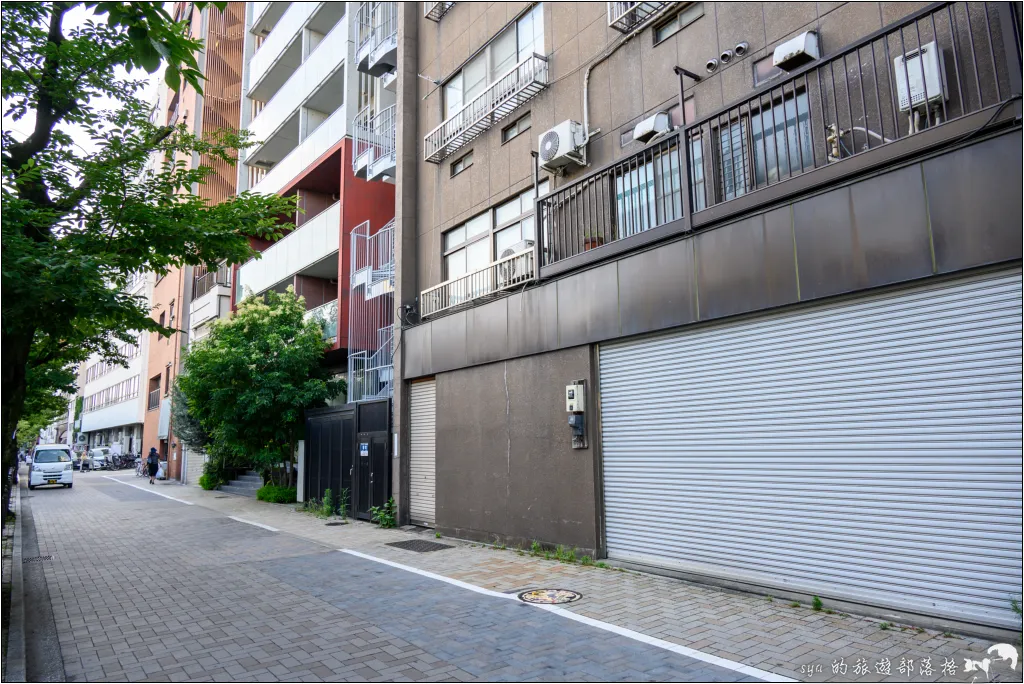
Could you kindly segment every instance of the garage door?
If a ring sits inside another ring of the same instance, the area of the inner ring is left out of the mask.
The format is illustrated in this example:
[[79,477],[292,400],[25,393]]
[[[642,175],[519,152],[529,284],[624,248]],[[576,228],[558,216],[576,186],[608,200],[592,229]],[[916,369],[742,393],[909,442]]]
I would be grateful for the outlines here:
[[1010,598],[1021,593],[1022,515],[1021,480],[1022,322],[1020,269],[869,296],[600,348],[600,387],[607,551],[611,557],[755,584],[1010,627],[1019,623],[1010,610]]
[[435,380],[413,383],[410,387],[410,519],[415,523],[430,525],[435,524],[435,425],[436,407]]

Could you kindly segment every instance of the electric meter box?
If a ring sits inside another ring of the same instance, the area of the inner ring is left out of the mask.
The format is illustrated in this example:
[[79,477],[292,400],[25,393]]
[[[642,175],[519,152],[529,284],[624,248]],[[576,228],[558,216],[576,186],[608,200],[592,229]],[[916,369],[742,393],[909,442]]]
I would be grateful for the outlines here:
[[578,384],[570,384],[566,386],[566,411],[572,413],[585,411],[585,386],[580,383]]

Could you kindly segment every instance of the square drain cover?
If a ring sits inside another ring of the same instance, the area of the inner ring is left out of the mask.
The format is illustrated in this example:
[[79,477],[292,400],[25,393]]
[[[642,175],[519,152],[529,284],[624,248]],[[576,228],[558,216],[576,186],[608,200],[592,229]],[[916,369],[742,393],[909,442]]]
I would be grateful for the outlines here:
[[435,542],[424,540],[407,540],[407,541],[388,543],[387,546],[393,547],[416,552],[423,553],[453,548],[452,546]]
[[38,556],[23,558],[23,563],[41,562],[48,561],[53,561],[53,555],[42,555]]

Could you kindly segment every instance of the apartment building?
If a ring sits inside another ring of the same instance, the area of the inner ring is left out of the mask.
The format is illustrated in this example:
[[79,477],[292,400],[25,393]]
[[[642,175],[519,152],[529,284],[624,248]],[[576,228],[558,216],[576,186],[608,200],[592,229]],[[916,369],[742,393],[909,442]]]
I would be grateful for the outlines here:
[[[165,472],[170,479],[187,481],[182,445],[175,438],[171,416],[171,390],[182,365],[191,334],[205,335],[213,318],[228,314],[228,307],[223,298],[229,287],[224,274],[229,270],[218,265],[199,267],[187,265],[155,274],[152,301],[153,316],[160,324],[175,329],[170,336],[149,334],[149,356],[141,390],[146,398],[144,429],[144,452],[155,447],[166,464]],[[193,3],[176,2],[172,10],[177,21],[188,21],[191,36],[203,38],[205,47],[198,57],[199,66],[205,77],[202,94],[186,84],[178,92],[168,91],[164,96],[158,116],[169,125],[185,124],[196,135],[206,135],[221,129],[237,130],[239,126],[245,2],[229,2],[222,11],[212,6],[199,10]],[[235,194],[236,164],[209,156],[197,155],[182,162],[211,167],[214,171],[194,192],[214,204]]]
[[[122,452],[141,452],[143,445],[143,430],[146,414],[145,395],[141,388],[149,362],[150,338],[148,333],[139,332],[133,342],[118,342],[119,352],[128,361],[126,366],[106,361],[95,354],[80,367],[78,395],[83,398],[79,424],[73,427],[78,434],[77,443],[87,448],[118,445]],[[152,301],[155,277],[150,273],[138,273],[129,279],[124,291],[148,303]]]
[[394,417],[400,474],[392,484],[402,519],[470,539],[562,544],[659,572],[779,595],[813,595],[945,621],[1013,628],[1009,597],[1021,592],[1021,101],[1020,6],[1008,3],[455,2],[399,4],[396,173],[396,377]]

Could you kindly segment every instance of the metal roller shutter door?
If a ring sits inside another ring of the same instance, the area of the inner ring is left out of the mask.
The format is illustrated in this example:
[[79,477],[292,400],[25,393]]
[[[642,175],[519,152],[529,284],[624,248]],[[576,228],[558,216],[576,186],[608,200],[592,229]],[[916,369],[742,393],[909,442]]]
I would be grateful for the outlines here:
[[435,427],[436,405],[435,380],[413,383],[410,387],[410,519],[416,523],[430,525],[435,524]]
[[1021,593],[1022,571],[1022,282],[1019,268],[744,320],[600,347],[600,387],[607,552],[611,557],[772,587],[1008,627],[1019,624],[1010,610],[1010,597]]

